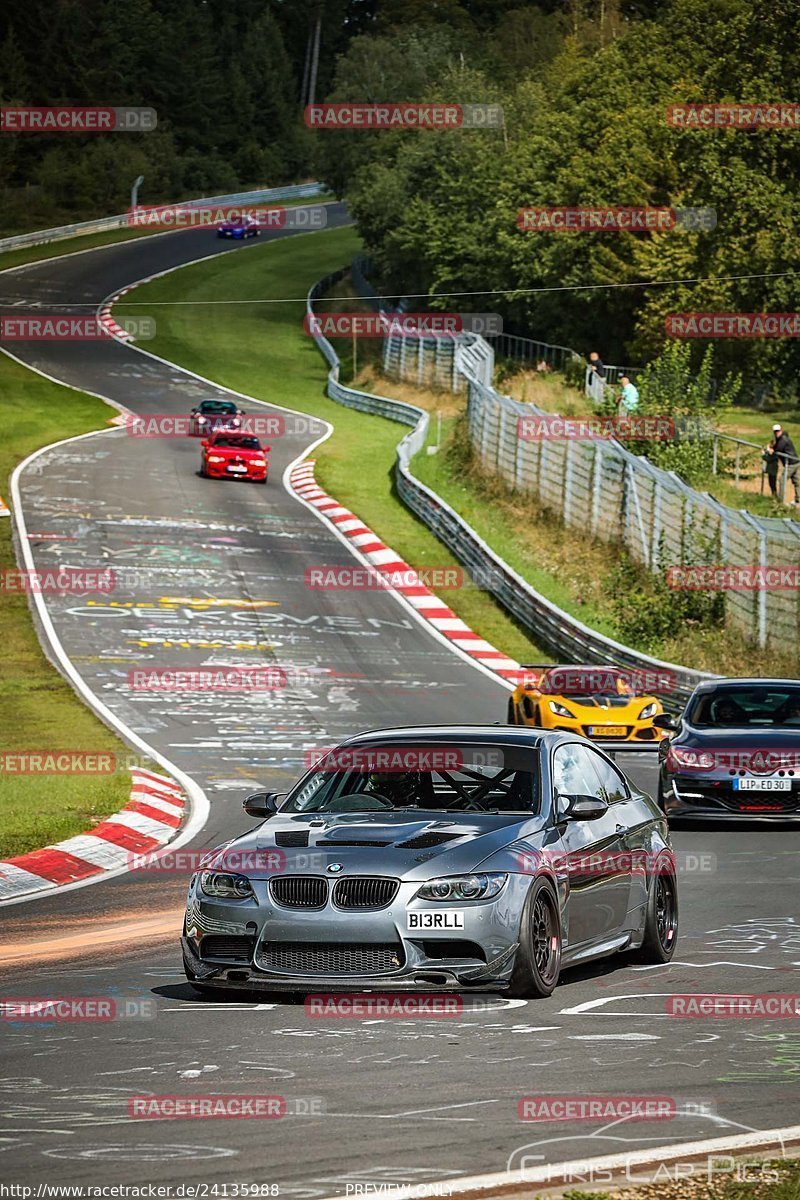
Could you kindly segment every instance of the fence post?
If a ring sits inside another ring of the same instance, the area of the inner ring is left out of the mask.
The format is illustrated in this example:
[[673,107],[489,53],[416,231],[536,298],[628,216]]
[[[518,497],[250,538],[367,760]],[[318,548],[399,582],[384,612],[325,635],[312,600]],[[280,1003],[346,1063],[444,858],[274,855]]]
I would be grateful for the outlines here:
[[712,474],[716,475],[718,472],[718,446],[719,444],[716,432],[713,436],[713,451],[712,470]]
[[633,501],[633,507],[642,547],[642,560],[646,565],[650,566],[649,547],[640,507],[633,463],[627,461],[625,476],[627,484],[627,490]]
[[[762,586],[757,593],[757,634],[759,648],[765,648],[767,639],[767,590]],[[759,565],[762,571],[767,567],[767,544],[766,531],[752,515],[744,510],[740,510],[741,514],[755,531],[758,538],[759,548]]]
[[654,483],[651,542],[650,565],[654,570],[658,561],[659,544],[661,532],[662,502],[662,483],[657,477]]
[[506,425],[506,406],[500,401],[497,442],[496,463],[496,473],[502,477],[502,453],[505,441]]
[[570,523],[573,495],[574,453],[574,442],[568,440],[565,445],[564,497],[563,502],[563,521],[566,526]]
[[520,435],[519,428],[519,416],[518,414],[515,430],[516,437],[515,458],[515,487],[517,491],[522,491],[524,461],[523,452],[524,442]]

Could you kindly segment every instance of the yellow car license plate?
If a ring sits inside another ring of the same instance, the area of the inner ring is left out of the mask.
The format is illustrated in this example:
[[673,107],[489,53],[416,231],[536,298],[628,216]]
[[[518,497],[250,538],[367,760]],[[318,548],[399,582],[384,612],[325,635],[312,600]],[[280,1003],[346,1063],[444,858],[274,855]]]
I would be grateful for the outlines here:
[[623,737],[626,735],[626,727],[606,725],[607,726],[591,726],[589,732],[591,736]]

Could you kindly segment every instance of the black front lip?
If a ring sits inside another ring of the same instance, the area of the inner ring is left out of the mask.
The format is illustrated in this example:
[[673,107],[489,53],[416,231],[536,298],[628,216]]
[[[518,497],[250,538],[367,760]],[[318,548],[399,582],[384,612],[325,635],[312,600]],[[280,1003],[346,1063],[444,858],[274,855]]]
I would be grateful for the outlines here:
[[[321,991],[351,992],[379,991],[458,991],[471,988],[508,989],[509,978],[497,978],[492,972],[507,963],[517,948],[516,944],[493,962],[484,966],[458,968],[430,966],[416,968],[413,974],[398,975],[342,976],[271,974],[250,964],[212,963],[199,959],[187,937],[182,936],[181,941],[187,977],[210,986],[243,990],[317,993]],[[433,976],[445,976],[444,982],[432,981]],[[231,973],[237,978],[228,978]]]

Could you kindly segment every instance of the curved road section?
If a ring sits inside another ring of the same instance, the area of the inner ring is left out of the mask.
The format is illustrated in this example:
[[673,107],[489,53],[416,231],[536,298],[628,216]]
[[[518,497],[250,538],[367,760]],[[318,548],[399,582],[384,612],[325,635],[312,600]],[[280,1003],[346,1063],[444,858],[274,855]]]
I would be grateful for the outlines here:
[[[20,1183],[195,1185],[226,1182],[278,1186],[283,1196],[392,1193],[393,1187],[557,1162],[581,1163],[589,1157],[788,1125],[800,1051],[789,1021],[675,1019],[664,1015],[667,996],[685,992],[789,993],[800,957],[800,936],[787,880],[796,872],[797,833],[761,828],[678,834],[683,932],[675,961],[667,968],[636,968],[619,959],[567,974],[551,999],[534,1003],[472,996],[460,1014],[446,1018],[342,1020],[307,1017],[302,1004],[201,1001],[182,981],[177,935],[187,871],[141,871],[4,910],[4,996],[114,996],[138,1015],[111,1023],[3,1022],[6,1098],[2,1136],[4,1176]],[[20,476],[20,494],[36,566],[112,567],[118,580],[113,595],[47,599],[57,637],[88,690],[128,729],[194,780],[210,801],[210,817],[190,848],[201,850],[242,829],[241,798],[257,784],[279,791],[298,773],[304,754],[363,728],[397,724],[502,719],[507,691],[423,629],[392,594],[309,591],[303,584],[307,567],[353,563],[347,548],[281,485],[283,471],[326,432],[323,425],[266,406],[258,411],[286,418],[286,434],[273,442],[269,487],[212,485],[197,476],[198,445],[183,438],[135,438],[119,427],[65,443],[34,456]],[[263,254],[268,269],[269,245],[221,247],[200,230],[136,241],[0,273],[0,307],[4,312],[78,305],[82,313],[144,276],[221,252]],[[186,413],[201,398],[231,394],[124,344],[39,342],[6,346],[27,365],[139,414]],[[287,686],[264,692],[161,693],[131,686],[130,670],[223,665],[276,666],[287,672]],[[130,1116],[133,1096],[283,1096],[287,1115],[276,1121],[170,1119]],[[580,1100],[616,1096],[622,1106],[584,1109],[581,1119],[520,1121],[519,1101],[544,1095]],[[625,1101],[655,1095],[670,1100],[657,1121],[625,1118]],[[639,763],[632,772],[652,787],[652,768]],[[342,206],[333,205],[329,224],[348,221]]]

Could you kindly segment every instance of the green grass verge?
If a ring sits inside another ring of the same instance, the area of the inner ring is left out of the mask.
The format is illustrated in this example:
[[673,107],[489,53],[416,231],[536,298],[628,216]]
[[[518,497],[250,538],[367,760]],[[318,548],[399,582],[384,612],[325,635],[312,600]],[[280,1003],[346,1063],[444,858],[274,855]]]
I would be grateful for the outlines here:
[[[683,1172],[664,1164],[657,1168],[658,1182],[621,1185],[610,1190],[587,1191],[582,1188],[566,1190],[557,1194],[563,1200],[800,1200],[800,1163],[795,1159],[766,1159],[751,1156],[738,1158],[726,1169],[718,1159],[713,1172],[706,1164],[695,1163],[694,1173],[687,1174],[682,1163]],[[634,1177],[644,1180],[654,1173],[653,1168],[642,1167],[635,1170]],[[529,1200],[545,1200],[540,1194],[534,1195],[529,1192]]]
[[[71,687],[46,659],[33,626],[28,600],[23,593],[0,592],[0,728],[3,732],[0,753],[33,750],[69,750],[126,755],[129,750],[80,701]],[[80,833],[125,804],[129,798],[130,778],[127,770],[101,775],[51,775],[6,773],[0,760],[0,857],[10,857]],[[97,399],[50,382],[4,355],[0,355],[0,392],[15,403],[8,404],[0,450],[0,493],[9,501],[8,479],[14,466],[34,450],[55,441],[106,426],[113,411]],[[17,570],[12,544],[10,518],[0,519],[0,573]]]
[[[393,492],[390,482],[396,447],[405,430],[396,423],[348,409],[324,397],[325,363],[311,338],[303,333],[304,297],[311,283],[349,261],[361,248],[355,231],[347,228],[255,246],[242,255],[223,256],[185,268],[136,289],[131,298],[136,307],[121,303],[114,308],[118,318],[133,313],[156,313],[159,333],[147,349],[231,388],[329,420],[335,425],[334,435],[316,451],[318,483],[355,512],[412,566],[456,566],[455,560],[421,522],[412,517]],[[472,629],[519,660],[535,660],[541,652],[487,594],[473,587],[442,593],[447,602]],[[226,306],[224,300],[282,300],[299,297],[299,302]]]

